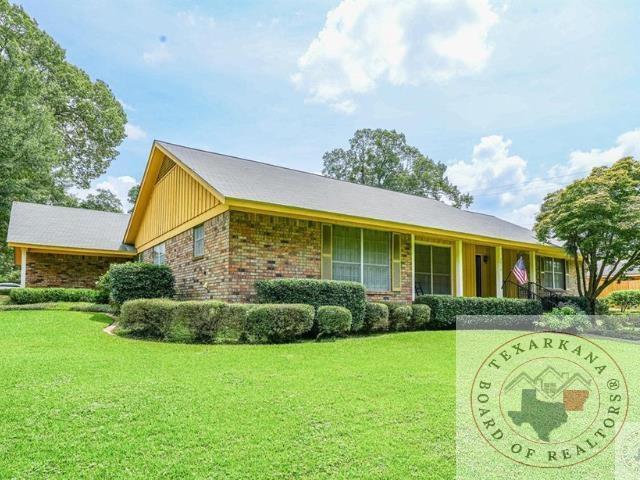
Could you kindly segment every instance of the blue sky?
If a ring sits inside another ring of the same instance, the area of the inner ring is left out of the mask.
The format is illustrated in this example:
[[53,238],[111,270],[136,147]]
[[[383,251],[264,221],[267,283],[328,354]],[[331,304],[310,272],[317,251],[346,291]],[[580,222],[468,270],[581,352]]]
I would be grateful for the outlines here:
[[529,227],[544,194],[584,174],[595,165],[607,164],[626,154],[640,157],[640,26],[640,3],[635,1],[492,1],[488,0],[326,1],[211,1],[25,0],[19,3],[65,48],[69,59],[94,77],[106,81],[127,109],[129,135],[106,175],[93,183],[126,196],[126,189],[141,177],[153,138],[317,172],[321,171],[323,152],[344,145],[357,128],[389,128],[404,132],[409,142],[435,160],[448,164],[451,179],[477,198],[471,209],[491,213]]

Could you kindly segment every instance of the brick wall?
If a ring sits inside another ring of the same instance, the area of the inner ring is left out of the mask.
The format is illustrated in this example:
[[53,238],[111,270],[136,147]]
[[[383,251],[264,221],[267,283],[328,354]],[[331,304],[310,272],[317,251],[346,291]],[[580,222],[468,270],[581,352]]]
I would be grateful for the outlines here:
[[[177,297],[183,299],[216,299],[227,300],[229,295],[229,278],[228,274],[229,254],[229,212],[224,213],[204,222],[205,236],[205,256],[198,258],[193,257],[193,230],[189,229],[165,241],[165,249],[166,261],[173,271],[176,281]],[[141,252],[141,260],[147,262],[153,262],[152,248]]]
[[[193,258],[193,234],[191,229],[181,233],[165,242],[166,261],[175,274],[178,297],[186,299],[218,299],[235,302],[247,302],[255,299],[255,282],[260,279],[281,278],[299,278],[320,279],[321,222],[236,211],[229,211],[205,222],[205,255],[201,258]],[[410,235],[401,235],[402,265],[402,291],[368,294],[371,300],[411,301],[411,250]],[[148,249],[141,254],[142,261],[153,262],[152,249]]]
[[230,218],[229,259],[230,301],[249,301],[255,297],[255,282],[260,279],[283,278],[299,278],[320,279],[321,223],[312,221],[250,213],[232,211]]
[[49,254],[27,252],[26,285],[30,287],[53,287],[76,288],[94,288],[96,282],[101,275],[107,271],[111,263],[120,263],[128,260],[118,257]]

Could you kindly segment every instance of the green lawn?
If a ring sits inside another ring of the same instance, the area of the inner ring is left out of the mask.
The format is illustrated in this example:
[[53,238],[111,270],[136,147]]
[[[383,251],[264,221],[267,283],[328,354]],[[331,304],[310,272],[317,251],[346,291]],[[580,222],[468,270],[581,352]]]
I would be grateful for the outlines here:
[[[0,478],[345,478],[388,479],[421,478],[442,480],[455,478],[455,399],[466,413],[467,392],[455,395],[456,336],[455,332],[418,332],[286,345],[224,345],[206,346],[156,343],[109,336],[101,331],[110,321],[102,314],[60,311],[0,311]],[[462,423],[458,447],[472,451],[482,472],[471,479],[565,479],[584,478],[613,479],[613,447],[581,467],[545,471],[515,466],[484,444],[474,426]],[[640,391],[640,344],[599,339],[623,367],[632,395]],[[487,353],[477,333],[458,334],[458,348],[465,353],[464,366],[480,365]],[[640,405],[632,400],[628,421],[640,420]],[[512,337],[515,332],[491,332],[491,339],[502,342]]]
[[319,343],[265,346],[204,346],[154,343],[109,336],[102,332],[109,319],[99,314],[57,311],[17,311],[0,313],[0,478],[160,478],[453,478],[455,473],[454,417],[455,383],[455,338],[452,332],[428,332],[396,334]]

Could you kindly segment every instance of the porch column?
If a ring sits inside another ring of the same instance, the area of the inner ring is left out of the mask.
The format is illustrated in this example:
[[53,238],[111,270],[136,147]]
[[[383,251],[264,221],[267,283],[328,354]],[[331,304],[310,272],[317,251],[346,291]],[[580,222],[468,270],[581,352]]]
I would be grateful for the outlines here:
[[20,284],[22,288],[26,288],[26,278],[27,256],[27,249],[22,247],[21,252],[21,279]]
[[495,268],[496,290],[496,297],[500,298],[503,297],[503,255],[502,246],[495,246]]
[[534,283],[535,285],[537,282],[537,274],[536,267],[537,269],[536,260],[536,252],[534,251],[530,251],[529,254],[529,272],[530,282]]
[[463,242],[460,240],[456,240],[455,245],[455,258],[456,284],[455,295],[459,297],[463,296],[464,281],[463,280]]

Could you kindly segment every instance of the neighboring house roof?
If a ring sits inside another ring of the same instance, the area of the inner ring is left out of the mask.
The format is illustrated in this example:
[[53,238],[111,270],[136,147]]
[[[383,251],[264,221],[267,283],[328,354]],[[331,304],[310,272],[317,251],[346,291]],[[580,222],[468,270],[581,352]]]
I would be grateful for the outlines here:
[[443,230],[531,244],[539,244],[532,231],[493,216],[459,209],[436,200],[338,180],[311,173],[177,145],[160,141],[155,141],[223,197],[250,201],[331,213]]
[[122,243],[130,215],[77,208],[72,208],[17,202],[13,202],[7,237],[7,243],[14,244],[54,247],[121,252],[135,252],[134,247]]

